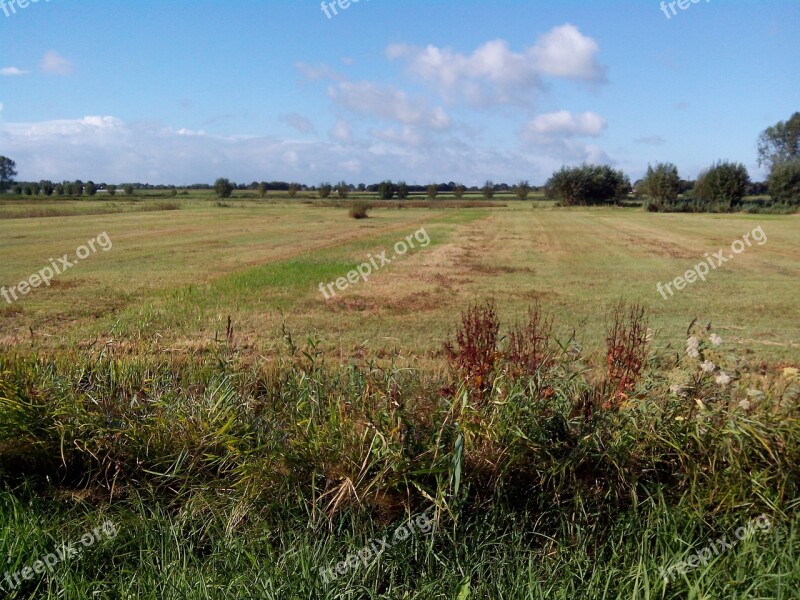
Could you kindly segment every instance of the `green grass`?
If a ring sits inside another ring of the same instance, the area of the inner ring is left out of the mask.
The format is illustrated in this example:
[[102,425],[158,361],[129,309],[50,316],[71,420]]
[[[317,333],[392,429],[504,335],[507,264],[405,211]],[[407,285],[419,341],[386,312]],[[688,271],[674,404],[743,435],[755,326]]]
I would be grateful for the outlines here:
[[[552,209],[535,202],[509,204],[505,209],[376,209],[363,222],[348,218],[346,209],[299,203],[236,201],[230,209],[191,196],[171,213],[130,213],[3,221],[0,248],[6,260],[0,263],[0,285],[12,285],[105,230],[114,242],[113,251],[96,256],[13,305],[0,306],[0,345],[12,346],[23,341],[44,347],[86,345],[95,340],[119,340],[120,332],[130,332],[136,344],[154,332],[170,347],[201,349],[228,314],[234,319],[238,333],[260,354],[275,354],[277,333],[285,317],[299,335],[315,334],[346,355],[396,356],[413,364],[437,362],[453,316],[472,299],[495,298],[502,313],[511,318],[523,314],[527,305],[537,298],[560,317],[589,329],[593,340],[602,340],[598,309],[622,298],[642,301],[651,311],[654,327],[674,339],[694,317],[709,320],[747,355],[780,363],[797,356],[798,338],[796,285],[800,252],[797,216],[652,214],[634,209]],[[379,253],[423,226],[431,236],[432,246],[402,260],[325,304],[317,284],[341,276],[371,253]],[[700,282],[664,301],[655,284],[670,281],[721,247],[725,247],[760,225],[770,238],[765,246],[754,246]],[[246,291],[236,298],[235,282],[270,277],[269,272],[288,276],[287,286],[265,286],[258,294]]]
[[[798,367],[797,283],[800,245],[796,216],[652,214],[633,209],[557,209],[542,201],[470,208],[377,206],[364,221],[348,218],[346,204],[236,197],[219,206],[206,193],[177,196],[182,208],[166,213],[133,210],[101,215],[102,201],[75,201],[72,216],[0,218],[0,285],[11,285],[106,230],[113,244],[15,304],[0,308],[0,557],[0,574],[18,571],[109,519],[120,532],[3,595],[12,598],[198,598],[565,599],[796,598],[800,582],[800,384],[790,366]],[[608,370],[606,347],[607,318],[621,297],[646,308],[651,341],[642,362],[624,351],[614,364],[638,365],[629,386]],[[654,289],[759,225],[770,238],[665,302]],[[326,303],[318,288],[423,227],[432,241]],[[462,309],[494,297],[501,323],[498,342],[483,354],[459,343],[449,363],[442,343],[454,337]],[[326,584],[318,570],[338,563],[429,508],[436,518],[435,532],[416,535]],[[535,367],[512,351],[510,331],[534,303],[555,321],[547,360]],[[763,513],[774,523],[770,533],[759,533],[668,585],[659,571],[685,559]],[[687,327],[695,316],[702,357],[686,356]],[[3,201],[0,214],[37,208]],[[716,346],[704,326],[710,321],[724,341]],[[733,377],[729,386],[715,382],[719,369]],[[715,375],[702,371],[705,360],[715,363]]]

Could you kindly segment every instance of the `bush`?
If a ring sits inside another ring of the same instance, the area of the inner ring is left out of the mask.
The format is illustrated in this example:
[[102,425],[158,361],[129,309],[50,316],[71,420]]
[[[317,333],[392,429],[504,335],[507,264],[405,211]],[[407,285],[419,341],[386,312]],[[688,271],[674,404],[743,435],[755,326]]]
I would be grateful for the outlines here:
[[627,197],[631,190],[630,179],[621,171],[616,171],[605,165],[583,165],[578,167],[569,168],[565,167],[553,174],[546,184],[547,198],[559,200],[563,206],[582,205],[615,204]]
[[318,189],[318,194],[321,199],[325,199],[330,196],[333,188],[330,183],[321,183]]
[[769,178],[769,192],[773,201],[790,205],[800,205],[800,160],[794,160],[775,165],[773,168]]
[[357,219],[364,219],[368,218],[368,212],[370,208],[367,202],[356,202],[352,204],[349,213],[350,217]]
[[235,186],[226,178],[219,178],[215,183],[214,188],[216,193],[219,198],[229,198],[232,194]]
[[395,186],[391,180],[387,180],[380,183],[379,186],[378,191],[380,199],[385,200],[391,200],[394,196],[396,192]]
[[718,205],[723,209],[733,209],[739,206],[747,191],[750,181],[749,175],[745,166],[740,163],[725,162],[719,161],[708,170],[700,174],[692,192],[692,197],[707,205]]
[[668,163],[659,163],[655,167],[649,166],[645,177],[639,186],[638,191],[649,197],[650,201],[645,204],[649,211],[657,211],[677,200],[680,190],[680,179],[677,168],[674,164]]

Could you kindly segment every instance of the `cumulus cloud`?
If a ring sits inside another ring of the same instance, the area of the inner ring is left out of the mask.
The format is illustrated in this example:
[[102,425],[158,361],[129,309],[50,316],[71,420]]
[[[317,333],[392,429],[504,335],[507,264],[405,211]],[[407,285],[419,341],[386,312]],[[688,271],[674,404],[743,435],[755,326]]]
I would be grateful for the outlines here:
[[54,51],[48,51],[44,56],[40,64],[40,67],[43,72],[58,75],[67,75],[73,72],[73,64],[68,60]]
[[441,107],[431,108],[423,98],[411,98],[404,92],[391,86],[383,86],[369,82],[343,82],[329,87],[328,94],[338,106],[360,115],[397,122],[408,125],[418,125],[437,130],[444,130],[450,128],[450,119]]
[[546,144],[558,140],[574,137],[599,137],[607,127],[607,121],[599,115],[590,111],[575,115],[566,110],[541,115],[526,125],[523,130],[522,137],[529,142]]
[[5,76],[21,76],[26,74],[29,72],[20,69],[14,66],[6,67],[0,69],[0,75]]
[[404,44],[390,45],[386,51],[388,58],[404,60],[412,74],[433,87],[450,103],[462,102],[475,107],[488,107],[496,105],[531,105],[539,92],[546,88],[542,75],[577,80],[593,84],[606,82],[606,68],[599,64],[597,57],[599,46],[595,40],[584,35],[573,25],[568,24],[555,28],[543,36],[533,45],[519,52],[512,51],[507,41],[500,39],[485,43],[469,55],[432,45],[422,48]]
[[599,46],[595,40],[582,34],[577,28],[569,23],[552,30],[541,38],[529,51],[530,55],[539,71],[552,76],[578,80],[593,83],[605,83],[607,68],[598,63],[596,55],[599,51]]
[[297,113],[291,113],[282,116],[281,120],[288,125],[299,132],[305,134],[311,133],[315,130],[309,119]]

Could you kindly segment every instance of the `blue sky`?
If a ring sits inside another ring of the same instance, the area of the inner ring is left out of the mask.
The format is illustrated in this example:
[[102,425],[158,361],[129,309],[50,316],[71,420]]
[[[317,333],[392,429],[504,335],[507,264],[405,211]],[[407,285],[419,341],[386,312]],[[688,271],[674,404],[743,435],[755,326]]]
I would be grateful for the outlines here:
[[525,179],[541,185],[557,167],[586,161],[608,163],[638,179],[650,163],[664,160],[676,163],[683,177],[692,177],[718,158],[743,162],[756,180],[765,176],[756,165],[756,138],[764,128],[800,110],[800,1],[699,0],[667,18],[659,0],[615,1],[361,0],[327,18],[318,0],[172,0],[168,2],[103,0],[42,0],[11,12],[7,0],[0,16],[0,153],[18,161],[19,179],[83,180],[188,184],[224,176],[240,182],[268,180],[373,182],[387,177],[415,183],[458,180],[468,184]]

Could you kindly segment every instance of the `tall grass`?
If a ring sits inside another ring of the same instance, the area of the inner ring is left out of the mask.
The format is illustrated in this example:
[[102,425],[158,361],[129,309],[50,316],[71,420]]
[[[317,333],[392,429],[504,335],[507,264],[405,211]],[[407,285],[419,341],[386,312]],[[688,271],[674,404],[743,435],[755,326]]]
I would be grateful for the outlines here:
[[[551,339],[551,319],[534,307],[526,325],[514,325],[507,336],[489,304],[467,310],[448,347],[453,369],[447,374],[412,372],[373,362],[333,366],[314,339],[298,345],[285,331],[286,353],[277,363],[246,363],[236,353],[232,325],[214,360],[115,356],[106,352],[88,356],[0,355],[0,514],[5,534],[0,549],[15,567],[38,558],[54,540],[104,512],[120,523],[121,536],[87,552],[81,562],[18,590],[47,597],[85,597],[94,589],[109,597],[179,598],[300,597],[432,598],[568,598],[789,597],[800,579],[796,510],[800,472],[799,385],[793,370],[770,377],[748,373],[706,329],[694,331],[689,354],[658,356],[649,351],[645,317],[637,307],[615,310],[608,332],[608,365],[586,365],[575,343]],[[317,571],[341,560],[399,520],[432,506],[438,526],[435,534],[415,537],[325,587]],[[763,513],[775,522],[773,534],[747,540],[704,569],[666,585],[657,570]],[[711,361],[732,375],[723,385],[706,365]]]

